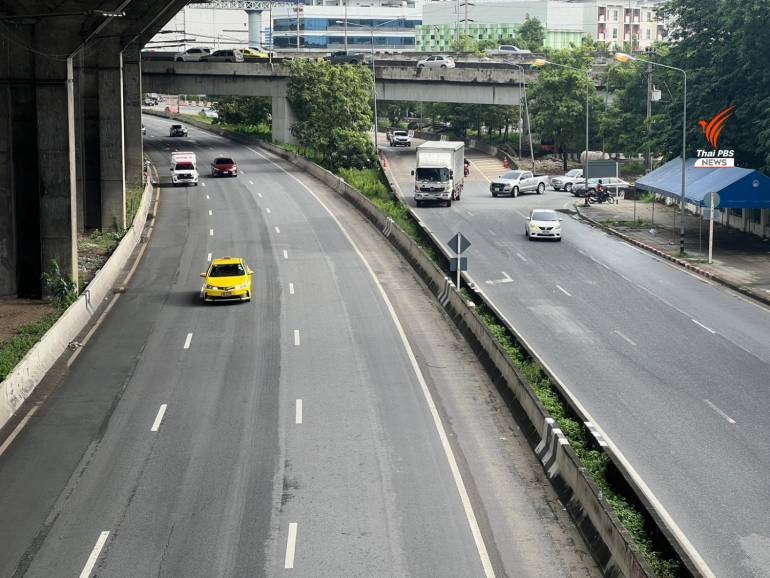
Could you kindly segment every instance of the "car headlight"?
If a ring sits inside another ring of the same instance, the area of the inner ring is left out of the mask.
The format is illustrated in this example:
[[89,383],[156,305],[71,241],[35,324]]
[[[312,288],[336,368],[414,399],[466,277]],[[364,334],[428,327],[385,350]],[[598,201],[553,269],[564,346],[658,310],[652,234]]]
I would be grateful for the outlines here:
[[206,284],[205,287],[205,289],[210,290],[218,290],[219,288],[215,286],[208,284]]
[[233,287],[234,290],[239,290],[246,289],[249,287],[249,283],[247,282],[242,284]]

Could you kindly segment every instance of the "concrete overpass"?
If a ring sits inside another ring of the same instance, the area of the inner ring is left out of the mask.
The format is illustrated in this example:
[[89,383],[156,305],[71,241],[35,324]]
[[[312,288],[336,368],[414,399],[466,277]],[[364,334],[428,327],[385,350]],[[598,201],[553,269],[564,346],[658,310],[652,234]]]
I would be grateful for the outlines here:
[[54,258],[65,272],[77,281],[76,234],[84,228],[125,227],[125,187],[141,181],[143,157],[141,134],[141,47],[186,4],[186,0],[61,0],[54,3],[44,0],[0,3],[0,200],[0,295],[41,296],[41,273]]
[[[292,142],[290,128],[294,118],[286,99],[289,68],[286,64],[144,61],[142,65],[142,82],[145,91],[166,94],[196,94],[250,96],[264,96],[273,98],[273,137],[282,142]],[[516,69],[486,68],[424,69],[393,65],[375,67],[377,99],[431,102],[450,102],[479,104],[518,105],[521,97],[520,76]],[[531,82],[535,75],[524,74],[524,82]]]

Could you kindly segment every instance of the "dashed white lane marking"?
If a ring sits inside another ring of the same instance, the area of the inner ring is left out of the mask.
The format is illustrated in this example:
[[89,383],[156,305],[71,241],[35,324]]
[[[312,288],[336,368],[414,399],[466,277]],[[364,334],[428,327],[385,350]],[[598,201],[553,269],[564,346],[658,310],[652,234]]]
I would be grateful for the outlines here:
[[294,338],[294,344],[295,346],[299,346],[300,344],[300,334],[299,330],[295,329],[293,332]]
[[283,255],[284,259],[288,259],[288,252],[287,250],[283,250]]
[[212,254],[210,253],[208,253],[207,257],[207,261],[210,262],[212,258]]
[[254,182],[251,180],[249,180],[249,184],[252,185],[254,185]]
[[280,233],[280,228],[277,226],[274,227],[276,233]]
[[710,407],[719,415],[731,424],[735,424],[737,422],[733,419],[723,411],[710,401],[707,399],[702,400]]
[[185,340],[183,349],[189,349],[193,335],[193,333],[188,333]]
[[206,198],[208,200],[210,200],[210,197],[207,193]]
[[211,228],[209,234],[211,236],[215,235],[214,234],[214,232],[213,228]]
[[716,331],[703,324],[697,320],[693,318],[691,319],[694,323],[710,332],[712,334],[716,334]]
[[267,208],[265,209],[267,214],[270,214],[271,213],[271,209],[269,208]]
[[167,408],[167,404],[161,404],[160,408],[152,425],[151,430],[153,433],[158,431],[165,413]]
[[470,212],[472,211],[465,210],[465,211],[467,215],[472,217],[473,215],[474,217],[474,213]]
[[204,187],[206,186],[206,183],[205,182],[201,182],[201,186]]
[[618,330],[614,330],[613,332],[619,336],[627,342],[633,346],[634,346],[638,345],[632,340],[620,331]]
[[213,211],[211,210],[209,210],[208,213],[209,216],[213,216]]
[[303,187],[319,204],[336,224],[367,270],[382,299],[386,306],[403,346],[426,401],[455,483],[483,569],[485,578],[495,578],[495,572],[466,487],[455,456],[439,413],[419,364],[394,307],[372,267],[350,235],[331,209],[319,198],[317,194],[300,179],[264,154],[250,147],[246,148],[272,164]]
[[527,262],[527,260],[522,254],[517,252],[516,254],[518,258],[524,262]]
[[302,424],[303,420],[303,399],[297,399],[295,409],[295,424]]
[[487,231],[489,232],[492,237],[496,236],[496,233],[492,230],[491,229]]
[[293,283],[289,283],[289,293],[293,295],[295,291],[294,289],[294,285]]
[[0,447],[0,456],[4,455],[3,454],[22,430],[30,419],[38,409],[38,405],[34,405],[25,416],[14,429],[8,437],[3,443]]
[[561,292],[570,297],[572,296],[569,292],[564,289],[564,288],[557,284],[556,286]]
[[79,578],[89,578],[101,552],[109,536],[110,532],[108,531],[102,531],[93,548],[88,559],[80,574]]
[[285,569],[294,569],[294,561],[298,526],[296,522],[289,523],[289,525],[285,558]]
[[257,193],[257,194],[259,198],[263,198],[263,197],[262,193]]

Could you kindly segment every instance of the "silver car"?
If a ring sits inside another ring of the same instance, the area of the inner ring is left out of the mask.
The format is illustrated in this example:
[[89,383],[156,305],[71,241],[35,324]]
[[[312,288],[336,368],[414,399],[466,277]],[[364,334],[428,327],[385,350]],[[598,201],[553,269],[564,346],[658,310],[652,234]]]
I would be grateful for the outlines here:
[[417,68],[455,68],[455,62],[452,57],[445,55],[434,55],[427,58],[417,61]]
[[573,185],[578,182],[582,182],[582,177],[583,173],[582,169],[572,169],[562,176],[557,176],[551,177],[550,182],[551,185],[554,190],[559,191],[563,189],[567,192],[571,192]]
[[561,241],[561,224],[562,218],[559,217],[557,212],[553,210],[539,209],[532,209],[529,216],[526,220],[525,227],[525,236],[530,240],[537,238],[546,238]]

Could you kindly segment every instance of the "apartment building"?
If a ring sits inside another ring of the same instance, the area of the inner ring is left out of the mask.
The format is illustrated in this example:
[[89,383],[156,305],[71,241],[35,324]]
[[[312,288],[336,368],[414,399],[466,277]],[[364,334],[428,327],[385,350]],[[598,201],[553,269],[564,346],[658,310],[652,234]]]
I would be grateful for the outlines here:
[[634,49],[645,49],[657,41],[664,41],[667,37],[668,31],[664,23],[658,17],[655,10],[656,6],[659,2],[624,2],[620,0],[613,2],[597,3],[595,39],[599,42],[606,43],[609,48],[616,48],[621,46],[625,43],[632,43]]

